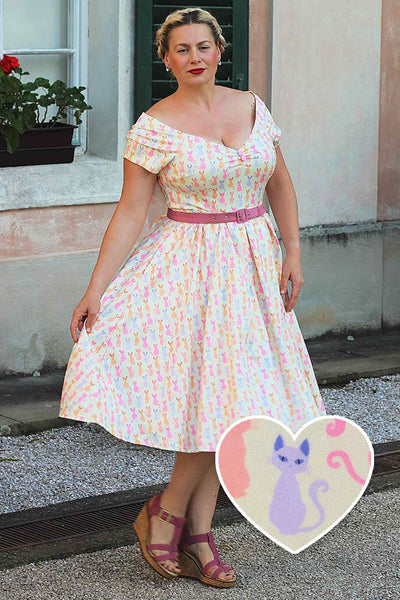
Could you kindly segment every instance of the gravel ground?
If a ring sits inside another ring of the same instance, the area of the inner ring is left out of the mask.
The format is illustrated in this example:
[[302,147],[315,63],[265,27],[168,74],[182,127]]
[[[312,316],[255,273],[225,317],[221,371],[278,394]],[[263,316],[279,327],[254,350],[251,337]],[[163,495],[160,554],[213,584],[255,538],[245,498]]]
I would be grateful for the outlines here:
[[[79,423],[76,425],[24,436],[1,438],[2,450],[0,465],[4,478],[0,493],[0,512],[5,513],[80,498],[104,494],[167,481],[170,477],[176,452],[156,449],[119,440],[97,424]],[[376,378],[366,378],[353,381],[341,388],[320,388],[327,414],[346,416],[363,428],[373,443],[400,440],[400,374]]]
[[170,581],[162,578],[142,558],[137,541],[129,546],[61,559],[26,565],[0,572],[0,586],[4,600],[51,600],[57,598],[64,600],[162,600],[173,598],[198,599],[200,594],[205,599],[228,597],[233,600],[265,600],[270,598],[276,600],[336,599],[351,600],[398,600],[400,581],[399,574],[398,517],[400,513],[400,489],[363,496],[350,513],[332,530],[314,544],[297,555],[293,555],[276,545],[246,521],[213,529],[217,546],[223,559],[235,568],[238,584],[231,590],[221,590],[209,588],[197,581],[181,578]]

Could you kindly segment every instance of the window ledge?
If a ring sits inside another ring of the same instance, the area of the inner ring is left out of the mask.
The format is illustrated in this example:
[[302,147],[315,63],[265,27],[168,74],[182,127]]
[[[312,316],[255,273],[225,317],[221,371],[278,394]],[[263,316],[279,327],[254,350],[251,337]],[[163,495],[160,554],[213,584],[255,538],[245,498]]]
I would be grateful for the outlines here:
[[123,178],[123,160],[110,160],[94,155],[86,155],[75,156],[73,163],[50,164],[0,168],[0,210],[8,210],[57,206],[118,202],[120,197]]

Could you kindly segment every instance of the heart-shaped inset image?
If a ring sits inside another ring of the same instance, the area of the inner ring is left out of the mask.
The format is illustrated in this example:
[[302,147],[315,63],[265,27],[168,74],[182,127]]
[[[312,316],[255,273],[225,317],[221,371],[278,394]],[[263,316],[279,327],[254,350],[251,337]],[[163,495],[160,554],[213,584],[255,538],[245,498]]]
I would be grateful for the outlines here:
[[285,424],[276,419],[262,415],[255,415],[238,420],[225,430],[218,443],[215,456],[217,472],[221,483],[228,497],[244,517],[272,541],[293,554],[297,554],[321,538],[346,516],[359,500],[368,486],[374,468],[374,453],[372,443],[362,428],[347,418],[335,415],[325,415],[306,422],[295,435]]

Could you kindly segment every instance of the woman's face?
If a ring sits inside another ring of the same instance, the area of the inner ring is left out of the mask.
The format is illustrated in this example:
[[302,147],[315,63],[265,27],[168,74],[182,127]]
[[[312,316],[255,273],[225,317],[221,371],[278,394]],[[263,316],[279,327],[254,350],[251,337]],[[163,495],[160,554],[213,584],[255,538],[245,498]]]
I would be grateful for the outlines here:
[[[209,26],[205,24],[192,24],[174,27],[169,34],[169,51],[165,54],[164,61],[165,65],[171,68],[179,84],[190,84],[197,81],[203,84],[214,79],[221,53],[214,40]],[[205,70],[198,74],[194,74],[189,71],[194,68],[202,68]]]

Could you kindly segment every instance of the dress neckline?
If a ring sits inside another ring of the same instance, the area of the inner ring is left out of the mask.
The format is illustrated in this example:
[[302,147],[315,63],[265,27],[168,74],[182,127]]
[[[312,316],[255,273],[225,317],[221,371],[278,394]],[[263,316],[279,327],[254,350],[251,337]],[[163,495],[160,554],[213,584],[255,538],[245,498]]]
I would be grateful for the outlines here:
[[202,136],[185,132],[174,127],[170,126],[153,116],[146,113],[145,111],[140,114],[161,124],[165,127],[171,130],[191,138],[197,138],[205,141],[211,144],[222,147],[228,150],[235,152],[240,152],[249,143],[253,136],[255,132],[258,121],[258,113],[259,113],[257,101],[257,96],[255,92],[249,90],[253,96],[255,100],[255,117],[253,126],[251,131],[249,135],[243,144],[238,148],[233,148],[224,144],[220,142],[216,142]]

